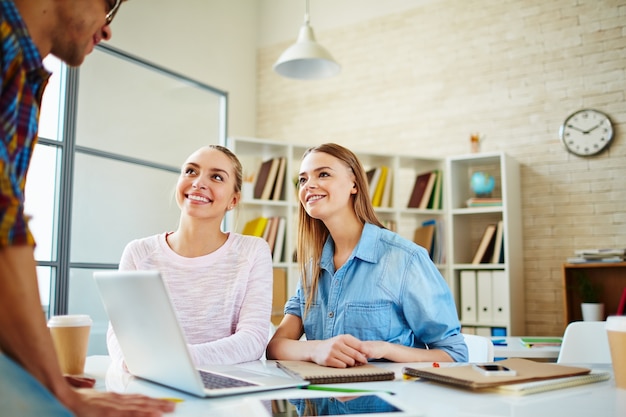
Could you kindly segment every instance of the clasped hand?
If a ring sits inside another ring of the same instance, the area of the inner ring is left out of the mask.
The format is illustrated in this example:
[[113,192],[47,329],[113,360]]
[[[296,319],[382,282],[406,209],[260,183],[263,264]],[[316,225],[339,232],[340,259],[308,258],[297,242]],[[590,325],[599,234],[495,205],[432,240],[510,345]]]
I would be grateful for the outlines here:
[[353,336],[347,334],[343,334],[326,340],[320,341],[314,350],[312,361],[320,365],[338,368],[344,368],[366,364],[369,359],[379,359],[384,357],[388,343],[380,341],[362,341]]

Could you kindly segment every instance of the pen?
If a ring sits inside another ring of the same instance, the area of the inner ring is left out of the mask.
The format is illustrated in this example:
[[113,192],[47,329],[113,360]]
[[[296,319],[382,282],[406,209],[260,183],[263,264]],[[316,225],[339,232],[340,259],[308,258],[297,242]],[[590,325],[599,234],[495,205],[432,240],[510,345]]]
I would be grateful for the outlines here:
[[393,392],[381,390],[356,389],[348,388],[330,387],[319,385],[308,385],[300,388],[303,389],[322,391],[336,392],[347,393],[352,393],[383,392],[392,395],[396,394]]
[[170,397],[163,397],[165,398],[160,398],[160,399],[172,402],[179,403],[184,401],[183,399]]

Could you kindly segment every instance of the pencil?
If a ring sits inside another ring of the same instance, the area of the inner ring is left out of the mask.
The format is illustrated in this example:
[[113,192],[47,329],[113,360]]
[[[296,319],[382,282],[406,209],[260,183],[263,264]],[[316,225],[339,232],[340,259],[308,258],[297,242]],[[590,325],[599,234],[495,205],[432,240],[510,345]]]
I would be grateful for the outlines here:
[[357,389],[347,388],[331,387],[320,385],[308,385],[300,388],[304,389],[322,391],[334,392],[349,393],[365,393],[369,392],[372,393],[379,392],[383,392],[391,395],[395,395],[395,393],[390,391],[379,390]]

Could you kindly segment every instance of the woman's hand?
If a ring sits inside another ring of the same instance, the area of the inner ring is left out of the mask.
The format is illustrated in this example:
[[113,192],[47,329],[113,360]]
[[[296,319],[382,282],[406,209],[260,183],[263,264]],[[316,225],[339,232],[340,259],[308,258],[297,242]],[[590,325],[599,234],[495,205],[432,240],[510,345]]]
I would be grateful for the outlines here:
[[392,344],[388,342],[382,341],[362,341],[361,344],[361,348],[364,355],[369,359],[389,359],[388,356],[392,348]]
[[318,341],[312,355],[312,361],[320,365],[338,368],[345,368],[367,363],[367,357],[363,351],[363,342],[356,338],[350,335],[344,334],[322,341]]

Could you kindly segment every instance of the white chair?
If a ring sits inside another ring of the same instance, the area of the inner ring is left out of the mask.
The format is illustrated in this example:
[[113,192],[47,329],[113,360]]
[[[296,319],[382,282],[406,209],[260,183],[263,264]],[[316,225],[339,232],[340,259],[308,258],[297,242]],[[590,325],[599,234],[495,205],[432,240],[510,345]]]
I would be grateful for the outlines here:
[[559,355],[556,363],[602,364],[611,364],[611,358],[605,321],[576,321],[569,324],[566,328],[563,338]]
[[494,359],[494,346],[491,339],[483,336],[468,334],[463,334],[468,350],[468,362],[476,363],[483,362],[492,362]]

